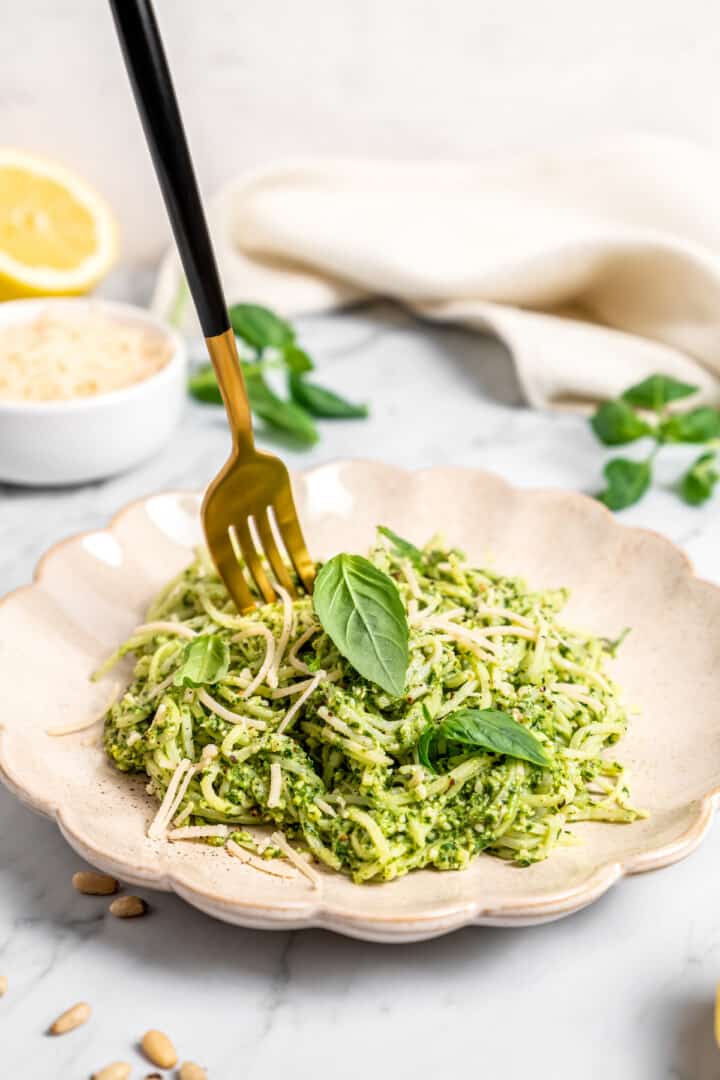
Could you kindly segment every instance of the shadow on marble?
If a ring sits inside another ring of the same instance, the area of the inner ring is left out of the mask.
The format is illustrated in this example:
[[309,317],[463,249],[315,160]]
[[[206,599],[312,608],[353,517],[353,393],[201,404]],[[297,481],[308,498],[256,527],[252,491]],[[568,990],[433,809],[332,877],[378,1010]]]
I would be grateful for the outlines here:
[[677,1018],[672,1040],[675,1048],[667,1080],[720,1080],[720,1056],[713,1037],[713,1021],[714,1003],[706,998],[693,1000],[678,998],[673,1003],[673,1015]]
[[438,344],[448,362],[464,380],[470,389],[487,400],[501,405],[518,408],[526,404],[515,370],[512,355],[502,341],[489,335],[450,326],[440,327],[436,324],[415,320],[422,331],[432,337]]
[[[302,317],[297,323],[304,341],[306,335],[310,346],[315,348],[323,370],[330,369],[337,364],[367,354],[385,338],[398,333],[424,338],[434,346],[439,362],[446,362],[470,391],[485,399],[503,405],[517,407],[525,403],[510,351],[500,340],[490,335],[449,324],[443,324],[420,318],[402,307],[389,301],[367,301],[330,314]],[[333,326],[341,340],[334,342]]]

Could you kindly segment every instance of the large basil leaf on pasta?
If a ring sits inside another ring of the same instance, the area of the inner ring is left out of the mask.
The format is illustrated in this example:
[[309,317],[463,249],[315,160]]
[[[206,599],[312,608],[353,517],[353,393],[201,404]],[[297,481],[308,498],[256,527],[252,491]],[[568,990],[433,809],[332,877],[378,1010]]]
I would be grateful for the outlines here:
[[174,676],[173,682],[174,686],[195,687],[213,684],[222,680],[228,673],[230,658],[228,643],[217,634],[197,636],[187,644],[182,654],[181,663]]
[[339,651],[362,676],[397,697],[403,693],[409,658],[408,644],[409,629],[405,610],[395,583],[365,558],[341,553],[329,560],[321,569],[316,580],[313,597],[315,611],[324,629]]
[[435,726],[429,726],[423,733],[418,743],[418,755],[422,765],[435,772],[433,758],[436,757],[438,742],[456,743],[524,760],[539,766],[549,766],[550,760],[543,746],[533,733],[504,712],[492,709],[464,709],[452,714]]

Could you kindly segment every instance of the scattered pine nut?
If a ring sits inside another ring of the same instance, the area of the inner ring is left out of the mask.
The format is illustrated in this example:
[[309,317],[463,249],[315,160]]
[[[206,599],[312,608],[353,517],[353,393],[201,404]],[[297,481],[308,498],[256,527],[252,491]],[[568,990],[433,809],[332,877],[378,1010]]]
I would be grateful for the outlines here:
[[148,910],[148,905],[142,898],[133,895],[119,897],[113,900],[109,906],[109,910],[112,915],[118,918],[132,918],[141,916],[146,914]]
[[76,1004],[64,1012],[54,1021],[49,1030],[50,1034],[55,1035],[61,1035],[73,1030],[86,1022],[89,1018],[91,1014],[91,1009],[88,1003],[82,1002]]
[[93,1074],[93,1080],[129,1080],[131,1073],[131,1065],[125,1062],[118,1061],[110,1064]]
[[177,1054],[174,1046],[168,1036],[157,1030],[151,1029],[144,1034],[141,1043],[142,1050],[153,1065],[163,1068],[173,1068],[177,1062]]
[[88,895],[112,895],[118,891],[119,885],[118,881],[112,876],[94,871],[79,871],[72,876],[72,884],[78,892]]
[[190,1061],[186,1061],[181,1066],[179,1070],[179,1080],[208,1080],[207,1073],[205,1069]]
[[4,996],[7,991],[8,987],[8,979],[4,976],[0,976],[0,997]]

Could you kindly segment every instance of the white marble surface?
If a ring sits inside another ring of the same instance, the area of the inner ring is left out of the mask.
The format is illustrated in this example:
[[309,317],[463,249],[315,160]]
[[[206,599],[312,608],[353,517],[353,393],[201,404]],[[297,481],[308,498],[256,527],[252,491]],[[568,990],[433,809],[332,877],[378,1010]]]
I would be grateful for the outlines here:
[[[207,1064],[211,1080],[336,1076],[348,1080],[421,1077],[467,1073],[495,1080],[605,1078],[616,1080],[718,1080],[720,1057],[712,1042],[712,1004],[720,970],[720,834],[715,827],[694,857],[670,869],[624,881],[590,909],[558,923],[518,931],[475,929],[423,944],[393,947],[364,944],[320,932],[266,933],[241,930],[213,922],[172,896],[152,895],[153,916],[131,923],[106,917],[104,900],[77,896],[69,880],[79,861],[51,824],[28,811],[0,789],[0,971],[11,984],[0,1004],[0,1076],[20,1080],[80,1080],[111,1059],[129,1059],[137,1079],[149,1073],[134,1044],[145,1029],[154,1025],[173,1034],[181,1054]],[[596,489],[603,456],[579,417],[537,414],[520,407],[510,365],[499,346],[456,330],[424,327],[393,308],[377,308],[302,323],[303,339],[336,389],[372,402],[370,421],[323,425],[323,440],[311,454],[286,453],[294,467],[344,456],[376,457],[410,466],[454,462],[491,468],[520,484]],[[213,411],[193,405],[166,451],[144,467],[106,483],[59,492],[0,488],[0,594],[27,581],[38,558],[49,545],[68,534],[101,526],[124,502],[164,487],[201,486],[221,463],[227,445],[223,419]],[[684,508],[666,488],[688,454],[668,451],[659,487],[625,518],[660,530],[684,546],[703,575],[720,581],[720,500],[700,511]],[[59,1010],[83,998],[95,1008],[91,1023],[62,1039],[50,1039],[43,1031]]]

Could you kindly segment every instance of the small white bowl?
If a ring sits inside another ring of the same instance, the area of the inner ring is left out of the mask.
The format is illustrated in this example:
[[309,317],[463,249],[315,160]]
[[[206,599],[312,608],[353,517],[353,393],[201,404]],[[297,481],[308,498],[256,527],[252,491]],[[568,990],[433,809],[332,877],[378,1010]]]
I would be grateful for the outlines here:
[[163,335],[171,343],[172,351],[169,360],[157,373],[127,387],[98,395],[57,401],[0,401],[0,481],[33,486],[76,484],[101,479],[128,469],[152,455],[165,443],[178,422],[186,400],[187,350],[181,338],[169,325],[138,306],[99,299],[61,298],[44,298],[0,303],[0,334],[5,327],[32,321],[42,313],[77,307],[79,314],[93,313],[123,324],[143,326]]

